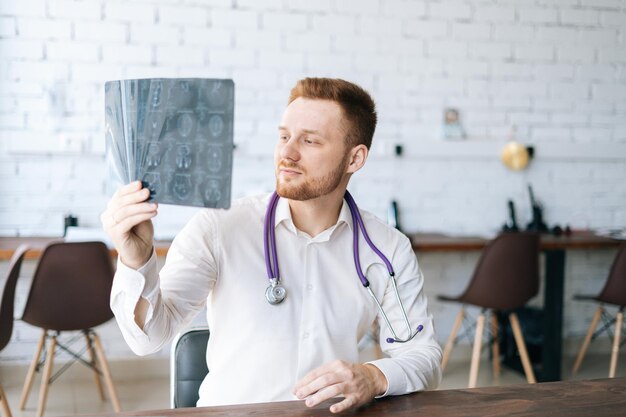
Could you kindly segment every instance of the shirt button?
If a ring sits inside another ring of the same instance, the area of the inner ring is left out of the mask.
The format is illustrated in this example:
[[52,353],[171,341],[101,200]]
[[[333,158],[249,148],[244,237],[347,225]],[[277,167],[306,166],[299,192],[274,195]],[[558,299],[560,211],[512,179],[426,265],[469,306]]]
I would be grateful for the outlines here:
[[308,289],[306,290],[312,291],[314,287],[313,286],[312,284],[308,284],[306,288]]
[[309,337],[309,333],[308,332],[304,332],[306,333],[303,333],[303,339],[307,339]]

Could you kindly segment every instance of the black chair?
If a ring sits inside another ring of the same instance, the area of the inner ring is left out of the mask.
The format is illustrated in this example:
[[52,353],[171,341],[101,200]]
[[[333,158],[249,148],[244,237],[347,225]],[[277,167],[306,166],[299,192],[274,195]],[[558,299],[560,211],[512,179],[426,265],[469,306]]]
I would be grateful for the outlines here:
[[[626,243],[622,243],[619,248],[610,270],[607,280],[600,294],[594,296],[590,295],[575,295],[573,299],[592,301],[599,303],[591,323],[572,370],[572,375],[576,374],[584,358],[587,349],[591,341],[595,339],[598,335],[606,331],[610,333],[610,327],[615,323],[615,329],[611,353],[611,357],[609,371],[609,378],[615,377],[620,347],[623,343],[621,341],[621,336],[624,318],[624,308],[626,305]],[[605,309],[604,304],[614,305],[619,307],[618,313],[614,316],[609,315]],[[601,318],[605,324],[597,332],[595,331]]]
[[198,328],[188,330],[178,335],[172,343],[171,358],[171,408],[195,407],[199,397],[199,389],[201,384],[209,371],[207,367],[206,359],[207,345],[210,333],[209,328]]
[[[75,359],[88,366],[93,370],[96,384],[102,400],[105,397],[99,375],[103,376],[115,411],[120,412],[119,403],[108,365],[100,339],[92,328],[106,322],[112,318],[113,314],[109,306],[109,300],[114,272],[109,250],[103,242],[78,242],[66,243],[52,243],[45,249],[37,266],[22,318],[24,322],[44,330],[30,366],[22,392],[19,409],[24,409],[32,386],[34,374],[43,366],[43,371],[37,413],[37,417],[43,416],[49,385],[74,362],[67,363],[51,378],[54,359],[57,347],[67,352]],[[66,331],[80,331],[86,342],[86,347],[80,352],[73,351],[70,347],[70,343],[60,343],[57,336]],[[40,359],[47,340],[51,340],[46,349],[45,359]],[[90,355],[88,360],[82,358],[85,351]]]
[[446,367],[453,347],[456,343],[458,330],[465,320],[464,304],[481,307],[481,311],[477,319],[476,324],[468,387],[476,387],[485,321],[485,312],[491,310],[491,341],[494,377],[498,378],[500,371],[500,359],[497,312],[508,312],[508,316],[528,383],[535,383],[536,379],[531,365],[517,315],[514,310],[523,306],[539,292],[539,235],[532,233],[503,233],[490,242],[483,251],[470,282],[463,294],[457,297],[439,296],[439,300],[457,302],[463,304],[456,318],[454,325],[444,349],[442,364],[442,371]]
[[[15,251],[9,263],[0,306],[0,351],[7,346],[11,338],[13,328],[14,316],[14,304],[16,285],[19,277],[22,264],[26,253],[29,249],[27,245],[21,245]],[[2,386],[0,383],[0,408],[4,417],[10,417],[12,416],[8,402]]]

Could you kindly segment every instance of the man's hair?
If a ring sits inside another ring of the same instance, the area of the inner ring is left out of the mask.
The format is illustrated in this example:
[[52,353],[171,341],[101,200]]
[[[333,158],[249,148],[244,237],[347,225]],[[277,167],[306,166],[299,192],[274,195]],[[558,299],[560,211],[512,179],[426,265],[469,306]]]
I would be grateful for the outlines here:
[[347,121],[345,142],[348,147],[353,147],[360,144],[364,144],[369,149],[371,145],[377,121],[375,104],[369,93],[359,86],[350,82],[341,79],[319,78],[305,78],[298,81],[296,86],[292,88],[289,99],[289,104],[298,98],[331,100],[337,103],[341,108]]

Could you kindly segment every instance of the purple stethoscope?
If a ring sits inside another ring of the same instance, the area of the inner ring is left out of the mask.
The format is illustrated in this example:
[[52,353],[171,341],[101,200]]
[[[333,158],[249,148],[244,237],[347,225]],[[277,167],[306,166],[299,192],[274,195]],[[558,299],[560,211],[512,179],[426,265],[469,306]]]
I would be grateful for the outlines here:
[[[420,324],[414,332],[411,327],[404,307],[399,295],[394,271],[392,265],[382,252],[371,241],[366,230],[358,208],[350,193],[347,190],[344,197],[350,210],[353,222],[353,250],[355,266],[359,279],[375,302],[382,316],[393,336],[386,339],[387,343],[405,343],[414,338],[424,327]],[[396,299],[401,309],[403,317],[409,336],[403,340],[398,337],[380,303],[372,291],[368,280],[361,269],[358,244],[359,240],[359,229],[361,230],[365,239],[369,246],[380,258],[386,266],[395,292]],[[264,250],[267,273],[270,283],[266,290],[265,295],[268,302],[273,305],[281,303],[286,297],[286,290],[280,282],[280,277],[277,257],[276,240],[274,227],[275,223],[275,215],[277,203],[280,197],[275,191],[271,197],[267,209],[264,222]]]

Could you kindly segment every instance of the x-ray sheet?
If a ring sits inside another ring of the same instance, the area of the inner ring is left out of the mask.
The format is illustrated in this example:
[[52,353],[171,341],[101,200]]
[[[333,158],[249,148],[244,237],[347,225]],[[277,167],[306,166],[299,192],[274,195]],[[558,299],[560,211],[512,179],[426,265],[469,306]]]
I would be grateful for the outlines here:
[[151,201],[168,204],[217,208],[230,208],[233,147],[234,82],[227,79],[141,79],[133,80],[110,81],[105,84],[105,122],[107,163],[113,188],[139,179],[151,190]]

